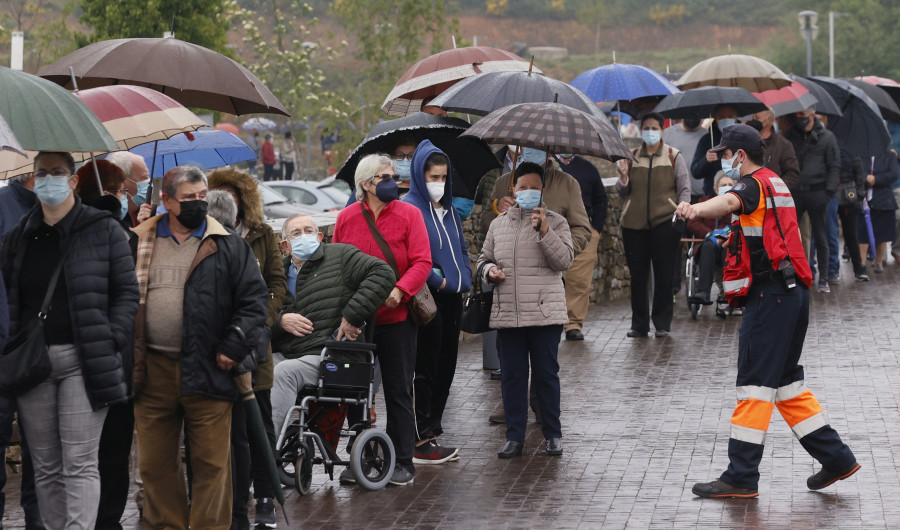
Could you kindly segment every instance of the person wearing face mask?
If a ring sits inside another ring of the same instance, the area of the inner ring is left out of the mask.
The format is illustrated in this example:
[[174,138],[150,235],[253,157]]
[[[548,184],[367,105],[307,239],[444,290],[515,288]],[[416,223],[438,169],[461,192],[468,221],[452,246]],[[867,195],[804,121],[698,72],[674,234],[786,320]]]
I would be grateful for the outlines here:
[[800,176],[797,186],[790,190],[795,202],[798,218],[802,218],[804,213],[808,214],[810,229],[809,237],[804,234],[804,246],[808,248],[811,238],[815,243],[816,260],[818,270],[817,291],[823,293],[830,292],[828,277],[829,254],[827,220],[827,207],[829,202],[836,194],[840,177],[841,157],[836,137],[815,116],[815,109],[811,107],[792,116],[792,124],[785,136],[793,146],[799,162]]
[[441,421],[448,398],[456,368],[462,307],[462,294],[470,291],[472,274],[468,257],[468,247],[463,234],[461,223],[453,205],[450,159],[426,139],[417,147],[412,160],[412,175],[410,191],[404,201],[416,207],[423,215],[431,249],[432,269],[426,283],[437,306],[437,315],[428,325],[418,328],[414,389],[417,441],[413,462],[417,464],[438,464],[457,458],[458,449],[440,446],[436,438],[443,433]]
[[[727,232],[727,228],[731,223],[731,213],[712,219],[695,218],[687,222],[687,229],[696,238],[705,240],[696,249],[696,257],[699,268],[699,276],[693,299],[694,303],[706,304],[710,303],[710,293],[716,271],[721,270],[724,265],[724,256],[723,237]],[[735,183],[735,179],[723,173],[716,182],[716,195],[702,197],[697,203],[701,203],[722,195],[731,190]]]
[[[242,363],[259,339],[268,314],[269,293],[253,252],[241,236],[228,230],[206,212],[207,179],[201,170],[193,166],[179,166],[164,173],[160,194],[167,213],[155,216],[133,229],[139,238],[136,270],[141,301],[135,325],[135,406],[140,474],[144,484],[143,518],[153,528],[228,528],[232,521],[232,493],[230,443],[232,408],[239,395],[231,369]],[[179,435],[183,426],[190,441],[190,463],[192,471],[192,501],[189,506],[181,465]]]
[[6,234],[0,247],[0,267],[8,296],[10,337],[37,318],[56,266],[63,265],[51,298],[50,308],[43,325],[52,373],[35,387],[16,396],[20,425],[29,440],[41,520],[46,528],[94,528],[97,517],[101,485],[98,464],[100,439],[108,409],[126,403],[130,394],[125,371],[130,363],[134,320],[138,307],[138,287],[127,238],[119,222],[107,212],[86,206],[74,192],[79,183],[69,153],[39,152],[34,159],[34,191],[39,203]]
[[549,210],[541,198],[544,189],[543,170],[538,164],[526,162],[517,168],[514,175],[515,205],[491,222],[478,263],[480,276],[477,280],[494,284],[494,297],[489,326],[498,330],[501,368],[502,394],[506,428],[506,442],[497,454],[499,458],[520,457],[523,453],[527,420],[529,367],[531,372],[534,399],[541,416],[541,430],[546,442],[546,455],[558,456],[563,453],[560,417],[560,392],[558,348],[563,327],[568,321],[562,275],[574,261],[574,247],[568,225],[563,216]]
[[[631,276],[632,325],[627,337],[648,337],[652,318],[656,337],[664,337],[669,333],[673,316],[673,289],[681,232],[673,226],[672,217],[676,202],[690,200],[690,179],[683,155],[660,140],[664,118],[655,112],[644,116],[641,124],[643,145],[633,152],[636,162],[632,165],[624,161],[617,162],[619,177],[616,187],[624,201],[621,217],[623,243]],[[651,264],[654,277],[652,312],[649,300],[648,286]]]
[[[662,141],[666,144],[680,151],[684,157],[686,161],[693,161],[694,156],[700,140],[707,132],[701,125],[703,121],[697,118],[689,118],[683,120],[679,123],[674,124],[664,130],[662,136]],[[691,178],[691,203],[697,202],[700,198],[705,196],[704,189],[704,181],[700,179]]]
[[[318,376],[321,350],[336,329],[339,339],[356,340],[364,334],[363,327],[374,323],[367,322],[387,297],[395,283],[394,273],[384,261],[364,253],[352,245],[337,243],[324,243],[324,236],[311,217],[303,214],[295,214],[287,219],[283,226],[281,247],[287,255],[282,262],[288,281],[288,293],[284,298],[283,309],[273,327],[272,346],[284,355],[285,360],[275,366],[271,416],[277,429],[281,429],[289,410],[295,403],[300,389],[307,383],[315,384]],[[341,360],[355,361],[361,360],[340,352]]]
[[734,108],[728,105],[719,105],[715,110],[713,122],[708,133],[701,137],[696,146],[693,158],[690,163],[690,174],[693,179],[700,179],[704,182],[703,195],[715,195],[714,182],[720,167],[719,160],[708,155],[708,150],[720,140],[722,130],[726,127],[737,123],[738,114]]
[[401,200],[410,187],[412,158],[417,148],[418,142],[412,135],[406,135],[399,138],[398,142],[394,148],[390,151],[391,157],[395,163],[399,177],[398,187],[401,189]]
[[756,130],[746,125],[735,125],[724,130],[721,143],[711,151],[720,157],[723,170],[736,170],[740,181],[725,194],[695,205],[682,201],[675,212],[684,219],[715,218],[734,213],[739,218],[732,226],[724,278],[726,297],[732,306],[745,306],[740,330],[737,369],[737,405],[731,418],[731,434],[728,446],[729,467],[717,480],[693,485],[692,492],[701,498],[758,498],[759,464],[764,453],[764,443],[773,411],[777,407],[804,449],[823,466],[806,480],[809,490],[820,490],[852,475],[860,469],[853,453],[829,424],[821,405],[806,385],[803,366],[799,363],[809,322],[809,290],[814,279],[800,241],[797,217],[790,191],[782,180],[764,166],[764,143]]
[[[414,206],[400,201],[395,163],[389,156],[375,154],[362,157],[355,171],[355,193],[359,203],[345,208],[339,212],[333,234],[332,242],[351,244],[365,253],[388,262],[394,261],[399,274],[389,295],[377,311],[374,341],[378,346],[376,353],[382,372],[387,421],[387,433],[394,444],[397,454],[397,462],[389,483],[396,485],[406,485],[414,483],[415,469],[413,461],[416,437],[412,393],[416,351],[417,327],[408,317],[407,302],[424,287],[432,271],[431,251],[428,234],[421,211]],[[393,255],[393,260],[387,257],[376,241],[374,233],[377,229]],[[341,476],[344,481],[353,475],[349,474]]]
[[106,159],[119,167],[124,173],[126,178],[125,183],[129,198],[128,215],[132,226],[136,226],[151,216],[150,186],[151,182],[147,165],[142,156],[126,151],[120,151],[109,154]]
[[748,124],[758,129],[762,138],[766,145],[765,151],[765,166],[785,181],[786,185],[793,190],[799,182],[799,164],[792,144],[783,135],[778,133],[775,129],[776,118],[773,111],[767,110],[752,115],[753,120]]
[[[222,168],[208,173],[209,190],[221,190],[229,193],[237,206],[237,215],[229,222],[235,230],[250,246],[269,293],[266,325],[271,328],[275,325],[286,291],[286,280],[278,241],[271,227],[264,222],[263,205],[257,182],[251,175],[234,168]],[[235,407],[232,427],[235,467],[235,483],[233,521],[240,527],[248,525],[247,501],[249,496],[251,472],[253,477],[257,524],[275,524],[274,499],[275,495],[258,450],[253,450],[247,437],[247,420],[243,412],[243,407]],[[272,407],[270,397],[273,381],[273,362],[270,348],[266,361],[259,365],[255,373],[254,393],[261,412],[269,441],[273,448],[276,440],[275,427],[271,420]]]

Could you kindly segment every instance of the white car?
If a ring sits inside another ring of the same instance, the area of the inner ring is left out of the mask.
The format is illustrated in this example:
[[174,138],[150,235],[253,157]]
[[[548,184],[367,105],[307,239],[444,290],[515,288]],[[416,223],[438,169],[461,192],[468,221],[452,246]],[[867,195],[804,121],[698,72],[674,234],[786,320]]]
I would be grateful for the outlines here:
[[335,190],[331,192],[318,188],[317,183],[302,181],[268,181],[266,185],[284,196],[291,201],[297,204],[313,208],[319,211],[334,211],[342,209],[346,204],[349,194],[344,196],[342,201],[339,195],[333,195]]

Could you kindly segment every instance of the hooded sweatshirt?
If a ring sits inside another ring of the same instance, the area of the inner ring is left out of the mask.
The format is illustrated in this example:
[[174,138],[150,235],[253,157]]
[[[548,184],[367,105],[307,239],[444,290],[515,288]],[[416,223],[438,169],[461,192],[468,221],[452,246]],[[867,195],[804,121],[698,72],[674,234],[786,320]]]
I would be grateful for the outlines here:
[[[433,154],[445,154],[429,141],[424,139],[417,147],[411,163],[411,178],[410,191],[403,200],[419,209],[423,216],[429,239],[433,266],[426,282],[429,287],[442,292],[464,293],[470,291],[472,275],[468,255],[468,249],[463,233],[458,215],[453,205],[451,169],[448,166],[448,177],[444,186],[444,193],[440,201],[443,209],[442,213],[435,209],[427,189],[424,173],[425,163]],[[443,289],[439,289],[446,277],[447,284]]]

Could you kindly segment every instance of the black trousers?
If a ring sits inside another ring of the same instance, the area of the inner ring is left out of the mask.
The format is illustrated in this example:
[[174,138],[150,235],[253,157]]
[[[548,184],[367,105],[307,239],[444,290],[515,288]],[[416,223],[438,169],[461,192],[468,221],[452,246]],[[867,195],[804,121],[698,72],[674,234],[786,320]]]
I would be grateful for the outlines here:
[[801,191],[792,192],[798,220],[802,217],[804,212],[809,216],[811,231],[811,236],[814,240],[817,266],[820,281],[824,281],[827,277],[829,258],[827,223],[827,207],[829,199],[825,190]]
[[859,209],[842,206],[838,206],[838,214],[843,231],[845,242],[855,274],[859,274],[864,273],[865,267],[862,262],[858,239],[857,226],[859,214]]
[[130,484],[130,468],[129,461],[133,439],[135,422],[133,400],[129,400],[125,403],[110,407],[104,422],[100,440],[98,462],[101,486],[99,507],[96,528],[100,530],[117,530],[122,528],[120,523],[127,503]]
[[[22,469],[21,493],[20,504],[24,511],[26,523],[40,523],[41,519],[34,484],[34,472],[24,431],[20,428]],[[11,441],[13,421],[16,409],[15,399],[4,395],[0,395],[0,455],[5,455],[5,451]],[[2,520],[5,507],[5,493],[3,493],[7,480],[7,473],[5,461],[0,463],[0,520]]]
[[[266,469],[267,463],[263,461],[262,452],[253,446],[252,441],[250,455],[254,495],[255,499],[275,497],[274,487]],[[262,416],[263,423],[271,449],[271,454],[275,455],[276,435],[272,417],[271,390],[261,390],[255,392],[256,400]]]
[[393,442],[397,456],[396,462],[413,473],[415,468],[412,461],[416,440],[415,419],[412,390],[416,356],[417,328],[410,320],[397,323],[377,325],[374,332],[374,342],[377,346],[376,355],[381,367],[382,375],[382,385],[387,416],[387,427],[386,432]]
[[[238,528],[247,527],[243,523],[249,521],[248,512],[249,491],[252,481],[254,492],[254,498],[274,498],[274,486],[264,467],[267,463],[263,459],[261,450],[255,446],[248,434],[249,420],[243,403],[236,403],[232,410],[232,429],[231,433],[232,455],[233,503],[232,517],[233,525]],[[275,435],[271,409],[270,390],[255,391],[256,404],[259,408],[270,445],[274,455]]]
[[417,437],[420,441],[436,437],[443,433],[441,422],[454,376],[457,362],[461,314],[462,310],[462,295],[455,293],[443,293],[430,289],[437,307],[437,315],[428,325],[418,328],[417,349],[415,368],[414,391]]
[[724,265],[724,250],[710,240],[705,240],[701,245],[696,259],[699,264],[698,282],[696,288],[696,292],[710,294],[712,285],[716,271],[722,269]]
[[[648,230],[640,230],[622,229],[624,249],[631,276],[632,330],[644,333],[649,332],[651,316],[656,330],[670,331],[673,314],[673,282],[678,264],[676,260],[676,250],[680,243],[680,235],[668,221]],[[649,301],[648,282],[652,263],[654,280],[652,315]]]
[[263,164],[264,171],[263,176],[263,181],[269,181],[274,179],[275,175],[274,168],[274,164]]
[[292,180],[292,176],[294,171],[295,165],[293,162],[284,162],[283,160],[282,164],[284,168],[284,180],[288,181]]

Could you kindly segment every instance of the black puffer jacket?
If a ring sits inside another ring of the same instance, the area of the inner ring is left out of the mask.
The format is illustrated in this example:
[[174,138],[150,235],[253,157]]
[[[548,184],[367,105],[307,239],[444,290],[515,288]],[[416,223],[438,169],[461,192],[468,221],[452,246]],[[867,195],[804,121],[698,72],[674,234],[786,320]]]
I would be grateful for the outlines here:
[[[216,399],[234,401],[238,395],[231,372],[218,369],[215,356],[220,353],[239,363],[250,353],[250,344],[256,344],[259,332],[266,322],[268,298],[268,292],[255,258],[248,244],[238,235],[230,232],[214,219],[207,216],[207,228],[189,271],[184,288],[180,392],[182,396],[201,395]],[[140,282],[141,302],[135,324],[135,369],[134,382],[139,394],[144,382],[146,367],[145,307],[148,271],[161,215],[145,221],[134,230],[139,237],[136,271]],[[232,325],[239,327],[246,336],[246,343],[231,329]]]
[[[351,245],[333,243],[320,245],[312,257],[303,264],[298,276],[296,286],[297,297],[286,294],[282,313],[298,313],[313,321],[314,332],[301,338],[284,330],[281,326],[279,316],[273,329],[273,350],[282,352],[286,358],[295,358],[310,354],[318,354],[333,332],[339,327],[342,316],[351,324],[360,328],[371,317],[387,298],[396,282],[393,270],[382,260],[366,254]],[[291,266],[290,256],[283,261],[285,268]]]
[[[134,319],[138,306],[138,289],[128,239],[121,227],[108,213],[86,206],[76,197],[71,222],[59,223],[61,253],[69,250],[63,270],[75,344],[81,360],[87,393],[94,410],[124,402],[129,397],[123,365],[130,365],[132,359],[122,359],[133,354],[130,347]],[[7,234],[0,249],[0,265],[7,287],[10,312],[10,333],[17,333],[20,321],[20,282],[21,268],[29,240],[43,222],[43,211],[38,204]]]
[[830,196],[837,192],[841,161],[837,141],[833,133],[825,128],[817,118],[812,130],[808,132],[792,128],[784,135],[792,144],[800,166],[800,179],[795,191],[805,192],[825,190]]

